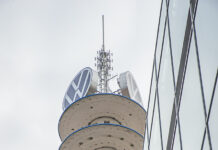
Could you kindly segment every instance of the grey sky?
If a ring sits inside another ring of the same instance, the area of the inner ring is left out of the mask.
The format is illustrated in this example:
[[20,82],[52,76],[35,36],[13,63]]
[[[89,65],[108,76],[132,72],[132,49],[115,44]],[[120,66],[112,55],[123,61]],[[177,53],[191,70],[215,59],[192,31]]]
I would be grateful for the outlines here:
[[96,52],[101,46],[102,42],[101,23],[101,15],[105,14],[105,39],[106,49],[110,49],[114,53],[113,60],[114,74],[123,72],[128,70],[132,72],[140,89],[144,104],[147,105],[147,100],[155,42],[159,12],[160,0],[155,0],[151,1],[145,0],[0,0],[0,96],[0,143],[1,149],[8,150],[32,150],[57,149],[61,143],[58,134],[57,127],[59,118],[62,112],[62,102],[65,91],[73,78],[81,69],[87,66],[94,68],[94,59]]

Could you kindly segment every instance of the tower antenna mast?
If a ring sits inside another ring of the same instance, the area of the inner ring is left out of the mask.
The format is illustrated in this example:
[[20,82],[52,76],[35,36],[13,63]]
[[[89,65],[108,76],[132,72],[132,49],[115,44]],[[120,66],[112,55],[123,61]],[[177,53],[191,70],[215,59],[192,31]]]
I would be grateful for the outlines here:
[[96,58],[97,64],[96,62],[97,66],[98,74],[99,78],[98,85],[98,91],[101,93],[107,93],[108,91],[108,80],[110,76],[110,71],[112,70],[111,63],[111,55],[110,51],[106,51],[105,49],[104,32],[104,15],[102,15],[102,34],[103,38],[102,36],[103,41],[101,50],[97,51],[97,60]]

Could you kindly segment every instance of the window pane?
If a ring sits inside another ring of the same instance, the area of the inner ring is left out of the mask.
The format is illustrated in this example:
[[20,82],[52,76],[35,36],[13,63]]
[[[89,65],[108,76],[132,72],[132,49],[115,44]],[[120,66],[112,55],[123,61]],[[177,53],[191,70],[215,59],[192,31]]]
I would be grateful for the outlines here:
[[213,149],[218,149],[218,141],[217,143],[218,139],[218,108],[217,110],[218,106],[218,85],[216,85],[216,89],[213,102],[211,113],[209,121],[210,131],[211,138]]
[[180,112],[180,119],[182,136],[183,144],[183,149],[188,150],[200,149],[205,125],[205,120],[202,101],[198,71],[197,61],[196,56],[195,50],[194,39],[192,38],[191,48],[190,48],[188,64],[187,65],[186,76],[185,78],[183,92],[181,101]]
[[169,19],[170,25],[171,39],[173,54],[174,65],[175,71],[175,78],[177,79],[178,72],[180,60],[183,44],[187,20],[189,5],[189,0],[171,0],[169,6],[169,15],[170,21]]
[[147,125],[148,123],[149,135],[150,133],[151,125],[152,117],[154,102],[155,95],[156,85],[155,70],[154,71],[152,83],[151,93],[150,98],[150,102],[148,108],[149,106],[148,113],[148,117],[147,115],[148,119],[148,121]]
[[148,142],[147,137],[147,133],[146,131],[144,144],[144,149],[142,150],[148,150]]
[[172,71],[171,62],[170,52],[169,43],[168,30],[166,27],[166,32],[165,36],[164,47],[162,56],[162,60],[161,64],[159,81],[158,85],[159,95],[160,106],[161,114],[162,127],[163,135],[163,143],[164,147],[166,147],[168,136],[169,129],[172,111],[174,98],[174,87]]
[[177,126],[175,136],[173,148],[173,150],[180,150],[180,141],[179,136],[178,123]]
[[208,139],[208,137],[206,133],[204,144],[203,149],[204,150],[210,150]]
[[218,46],[217,42],[218,28],[217,30],[218,24],[218,16],[217,18],[218,10],[218,1],[216,0],[202,0],[204,1],[199,1],[198,6],[195,24],[196,24],[196,28],[198,41],[199,52],[201,65],[202,75],[204,87],[206,101],[207,103],[207,108],[209,107],[211,92],[213,88],[213,84],[216,73],[216,72],[218,65]]
[[158,40],[156,54],[157,69],[159,64],[160,58],[161,49],[163,37],[164,27],[166,15],[166,9],[165,0],[163,0],[162,8],[161,17],[159,31]]
[[150,147],[151,150],[153,149],[157,150],[161,150],[161,148],[162,150],[161,145],[160,131],[159,122],[158,108],[157,105],[158,105],[156,100],[156,105],[154,119],[152,133]]

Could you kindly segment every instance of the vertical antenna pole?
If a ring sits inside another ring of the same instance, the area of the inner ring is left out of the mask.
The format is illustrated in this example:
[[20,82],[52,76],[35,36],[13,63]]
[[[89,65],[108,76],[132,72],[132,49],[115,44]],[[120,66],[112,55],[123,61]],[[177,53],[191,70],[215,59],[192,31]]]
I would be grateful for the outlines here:
[[103,36],[102,39],[103,37],[103,42],[102,49],[105,50],[104,41],[104,15],[102,15],[102,32]]
[[97,66],[98,74],[99,78],[98,83],[98,91],[101,93],[107,93],[108,91],[108,80],[110,76],[110,71],[112,70],[111,63],[111,55],[110,51],[107,51],[105,50],[104,35],[105,37],[104,32],[104,15],[102,15],[102,34],[103,38],[102,36],[103,41],[101,51],[100,49],[97,53],[98,55],[96,59],[97,63],[96,62]]

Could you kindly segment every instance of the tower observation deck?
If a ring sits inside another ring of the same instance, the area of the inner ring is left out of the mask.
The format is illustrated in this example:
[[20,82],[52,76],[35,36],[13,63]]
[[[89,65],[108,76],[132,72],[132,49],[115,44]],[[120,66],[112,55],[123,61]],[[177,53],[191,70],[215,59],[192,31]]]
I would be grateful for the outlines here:
[[111,52],[105,50],[104,39],[104,16],[102,16],[103,24],[103,42],[101,50],[98,51],[96,59],[97,72],[89,67],[83,69],[76,75],[66,91],[63,102],[63,109],[64,111],[61,116],[59,121],[58,128],[59,135],[62,142],[59,150],[143,150],[144,139],[146,119],[146,112],[142,105],[141,97],[135,81],[132,75],[129,71],[122,73],[117,77],[116,77],[119,88],[114,92],[110,90],[109,81],[115,78],[110,75],[112,70],[111,63]]

